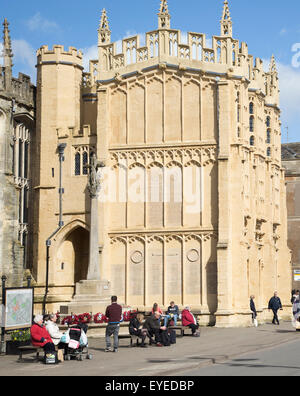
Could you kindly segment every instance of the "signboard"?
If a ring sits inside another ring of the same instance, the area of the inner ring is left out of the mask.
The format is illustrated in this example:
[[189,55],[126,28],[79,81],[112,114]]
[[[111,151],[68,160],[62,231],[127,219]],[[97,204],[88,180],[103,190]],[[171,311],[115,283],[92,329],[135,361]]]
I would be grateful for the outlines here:
[[300,282],[300,270],[294,270],[294,281],[299,282]]
[[31,327],[32,323],[33,309],[34,296],[34,292],[33,288],[6,288],[5,291],[5,321],[4,326],[6,330],[11,330],[27,328]]

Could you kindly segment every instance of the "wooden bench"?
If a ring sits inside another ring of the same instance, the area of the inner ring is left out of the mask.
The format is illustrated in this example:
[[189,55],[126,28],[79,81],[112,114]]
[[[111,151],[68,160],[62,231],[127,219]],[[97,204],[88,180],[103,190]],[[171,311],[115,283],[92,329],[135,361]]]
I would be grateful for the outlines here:
[[180,331],[180,337],[183,337],[184,335],[184,327],[182,326],[171,326],[169,327],[171,330],[175,330],[175,332],[178,331]]
[[190,327],[186,326],[170,326],[169,328],[173,330],[178,331],[176,330],[180,331],[180,337],[183,337],[185,335],[185,331],[190,331],[191,333],[191,331]]
[[39,357],[41,352],[43,352],[43,348],[37,347],[30,345],[28,346],[22,346],[18,348],[19,350],[19,357],[18,361],[21,362],[23,361],[23,353],[30,352],[35,352],[36,354],[35,360],[38,361],[39,361]]
[[119,340],[126,339],[130,340],[130,347],[133,347],[133,345],[135,342],[138,347],[139,343],[139,337],[134,335],[126,334],[122,334],[118,336]]

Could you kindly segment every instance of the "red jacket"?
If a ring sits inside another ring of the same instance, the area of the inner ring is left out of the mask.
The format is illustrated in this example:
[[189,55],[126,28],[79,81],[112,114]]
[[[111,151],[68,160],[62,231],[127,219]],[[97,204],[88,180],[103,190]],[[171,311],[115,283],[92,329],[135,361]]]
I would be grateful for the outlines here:
[[[43,347],[48,343],[52,343],[52,340],[45,326],[42,326],[42,327],[37,324],[33,324],[33,325],[31,328],[31,341],[33,346],[42,347]],[[44,340],[42,343],[42,338],[44,338]]]
[[184,326],[188,326],[190,324],[195,324],[195,320],[194,317],[191,312],[185,309],[185,310],[182,311],[182,325]]

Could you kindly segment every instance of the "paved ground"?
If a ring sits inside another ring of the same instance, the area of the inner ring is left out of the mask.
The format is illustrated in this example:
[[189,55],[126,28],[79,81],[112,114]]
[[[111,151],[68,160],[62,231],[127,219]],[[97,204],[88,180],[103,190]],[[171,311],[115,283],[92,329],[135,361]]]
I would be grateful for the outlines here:
[[[136,348],[128,348],[128,340],[122,340],[117,354],[104,352],[104,339],[90,339],[90,352],[94,355],[92,360],[65,362],[57,366],[46,366],[41,363],[34,362],[32,355],[25,356],[25,361],[18,364],[16,356],[8,356],[0,357],[0,376],[45,376],[49,375],[62,376],[124,376],[191,375],[205,375],[205,369],[208,375],[232,375],[232,363],[241,370],[250,365],[255,365],[256,361],[238,359],[259,359],[260,364],[278,366],[274,373],[284,371],[289,364],[290,356],[286,353],[291,353],[291,363],[290,367],[294,367],[294,373],[300,373],[295,357],[300,353],[299,333],[294,330],[288,321],[278,326],[267,324],[257,328],[231,329],[201,328],[201,338],[188,337],[178,338],[175,346],[161,348],[151,347],[146,349]],[[267,351],[279,347],[281,347],[273,355],[273,361]],[[280,349],[284,350],[285,358],[284,362]],[[278,364],[273,362],[278,356]],[[267,353],[261,356],[262,351]],[[271,358],[272,364],[268,363]]]
[[258,352],[241,356],[238,358],[230,360],[221,364],[212,365],[192,370],[185,371],[183,376],[203,376],[207,377],[212,376],[224,376],[228,377],[233,376],[256,376],[266,376],[264,377],[273,376],[279,377],[294,376],[300,377],[300,363],[299,359],[300,351],[300,340],[289,343],[286,343],[276,347]]

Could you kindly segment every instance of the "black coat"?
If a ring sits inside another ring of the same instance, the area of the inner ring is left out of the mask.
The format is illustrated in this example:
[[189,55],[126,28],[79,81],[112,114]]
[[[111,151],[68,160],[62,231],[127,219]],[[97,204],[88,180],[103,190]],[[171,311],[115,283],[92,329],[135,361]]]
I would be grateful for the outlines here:
[[277,310],[282,309],[282,306],[281,301],[279,297],[275,297],[275,296],[270,299],[268,309],[269,309],[277,311]]
[[250,308],[253,313],[257,316],[257,313],[254,301],[253,299],[250,299]]
[[149,330],[147,331],[154,330],[159,330],[161,326],[160,325],[160,321],[153,315],[149,317],[148,317],[145,322],[143,328]]
[[[131,318],[129,325],[129,333],[132,335],[139,335],[139,331],[138,331],[142,325],[136,317],[132,319]],[[137,329],[137,331],[133,330],[136,329]]]

